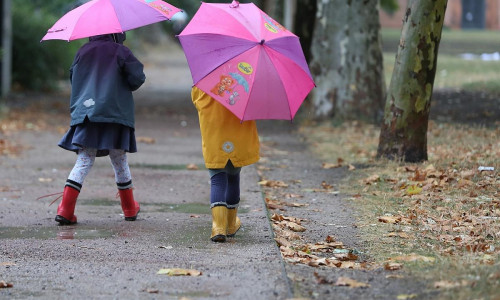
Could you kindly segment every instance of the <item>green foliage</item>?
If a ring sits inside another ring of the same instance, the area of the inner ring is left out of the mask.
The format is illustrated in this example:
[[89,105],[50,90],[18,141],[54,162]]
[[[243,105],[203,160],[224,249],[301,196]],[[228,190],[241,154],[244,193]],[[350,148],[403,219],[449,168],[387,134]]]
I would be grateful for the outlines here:
[[58,18],[62,16],[61,11],[57,9],[57,17],[43,7],[37,5],[37,1],[31,1],[13,0],[13,52],[12,59],[13,71],[12,78],[15,89],[40,90],[52,90],[56,89],[57,81],[68,76],[68,71],[75,53],[82,42],[47,41],[40,44],[41,39]]
[[382,9],[389,14],[392,14],[398,10],[399,6],[397,1],[395,0],[380,0],[380,4]]

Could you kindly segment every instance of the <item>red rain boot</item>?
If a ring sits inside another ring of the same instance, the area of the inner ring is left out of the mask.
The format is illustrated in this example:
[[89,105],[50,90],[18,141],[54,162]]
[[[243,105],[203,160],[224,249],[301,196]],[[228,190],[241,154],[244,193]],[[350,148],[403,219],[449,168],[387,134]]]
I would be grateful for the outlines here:
[[121,203],[122,208],[125,218],[126,221],[135,221],[140,210],[140,206],[139,203],[134,200],[133,194],[133,190],[134,189],[131,188],[127,189],[120,189],[118,190],[119,192]]
[[62,225],[69,225],[77,223],[77,218],[74,214],[74,210],[76,205],[77,198],[80,192],[74,188],[69,186],[65,186],[64,188],[62,200],[58,207],[57,214],[54,220],[58,222]]

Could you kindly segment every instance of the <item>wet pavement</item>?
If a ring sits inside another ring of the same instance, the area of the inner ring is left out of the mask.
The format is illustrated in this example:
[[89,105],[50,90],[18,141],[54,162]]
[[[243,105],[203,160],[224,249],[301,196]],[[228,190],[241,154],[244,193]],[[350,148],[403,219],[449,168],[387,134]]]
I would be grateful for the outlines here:
[[[183,297],[195,299],[284,299],[293,296],[279,250],[274,241],[255,166],[244,168],[242,175],[240,216],[244,227],[225,244],[213,243],[209,240],[211,223],[209,204],[209,176],[203,165],[200,136],[196,111],[190,100],[191,79],[182,53],[173,48],[170,53],[163,69],[159,68],[154,56],[142,57],[145,64],[148,81],[136,94],[136,134],[139,152],[128,156],[135,188],[134,195],[141,205],[141,211],[136,222],[124,222],[120,206],[112,169],[108,158],[98,158],[84,184],[76,206],[77,224],[72,226],[58,226],[54,220],[58,202],[48,205],[56,196],[35,200],[40,196],[61,192],[76,157],[73,153],[57,148],[57,142],[62,136],[60,130],[24,130],[13,133],[9,138],[24,146],[18,157],[0,156],[0,204],[2,211],[0,218],[0,281],[11,283],[14,287],[0,289],[0,299],[60,299],[64,298],[83,299],[178,299]],[[167,268],[195,269],[202,272],[202,276],[174,276],[158,275],[158,270]],[[39,99],[48,103],[60,101],[47,96]],[[62,129],[67,125],[68,116],[62,116]]]
[[[286,121],[257,121],[262,144],[261,162],[243,169],[241,176],[241,199],[240,214],[242,229],[224,244],[210,242],[211,218],[209,204],[210,189],[208,171],[204,168],[197,113],[190,99],[191,77],[183,54],[178,47],[170,46],[135,54],[144,62],[148,82],[135,94],[136,106],[136,134],[139,152],[128,156],[135,188],[134,195],[141,205],[141,211],[136,222],[124,222],[109,158],[98,158],[85,181],[76,206],[77,225],[59,227],[54,220],[58,202],[48,206],[58,195],[36,200],[40,196],[61,192],[76,159],[74,154],[56,146],[70,121],[67,112],[67,96],[44,95],[31,100],[39,107],[39,115],[48,126],[39,128],[31,123],[23,130],[9,132],[9,136],[0,136],[15,142],[23,150],[16,156],[0,156],[0,281],[14,285],[10,288],[0,288],[0,299],[224,299],[393,299],[399,294],[415,295],[415,299],[431,299],[435,295],[425,290],[425,284],[404,276],[400,279],[389,279],[385,270],[352,270],[284,263],[275,241],[264,199],[266,191],[257,183],[261,180],[280,180],[290,184],[283,193],[301,196],[295,201],[305,203],[306,207],[289,208],[282,214],[303,219],[307,230],[300,235],[303,243],[317,243],[330,235],[351,249],[364,251],[355,223],[354,210],[345,199],[347,195],[311,192],[321,187],[322,182],[335,185],[345,176],[345,168],[324,169],[297,132],[297,124]],[[370,288],[356,289],[319,283],[316,276],[321,276],[334,283],[341,275],[369,283]],[[159,270],[170,268],[194,269],[201,272],[201,276],[170,276],[157,274]],[[20,108],[25,99],[15,97],[10,103]]]

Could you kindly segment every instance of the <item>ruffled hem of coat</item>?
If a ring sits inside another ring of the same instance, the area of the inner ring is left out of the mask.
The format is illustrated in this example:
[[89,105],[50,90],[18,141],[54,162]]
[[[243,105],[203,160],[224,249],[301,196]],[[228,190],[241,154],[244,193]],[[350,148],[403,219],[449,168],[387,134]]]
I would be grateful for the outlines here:
[[225,168],[225,167],[230,159],[233,165],[233,166],[237,168],[247,166],[255,163],[259,161],[260,160],[260,156],[259,156],[248,159],[239,161],[229,157],[226,160],[222,162],[213,162],[209,163],[205,162],[205,167],[208,169],[220,169]]

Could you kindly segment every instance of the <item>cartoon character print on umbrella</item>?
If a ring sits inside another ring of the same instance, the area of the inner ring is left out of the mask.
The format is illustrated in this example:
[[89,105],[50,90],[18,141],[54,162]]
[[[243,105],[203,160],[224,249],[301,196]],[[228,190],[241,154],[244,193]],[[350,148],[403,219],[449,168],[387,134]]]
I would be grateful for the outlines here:
[[[250,75],[253,73],[253,69],[251,65],[245,62],[240,62],[238,65],[238,71],[242,73],[234,72],[229,72],[228,75],[221,75],[220,80],[216,85],[211,91],[211,92],[224,98],[225,93],[229,95],[229,98],[225,101],[231,105],[235,105],[240,98],[240,92],[235,90],[237,86],[242,86],[245,93],[249,94],[249,85],[248,80],[243,75]],[[235,82],[236,86],[232,87]]]
[[232,86],[234,82],[230,76],[224,74],[220,76],[220,81],[214,87],[211,91],[213,93],[222,97],[224,93],[228,93],[232,92],[231,86]]
[[280,31],[286,31],[286,28],[280,24],[269,17],[269,16],[265,14],[261,14],[261,15],[266,22],[264,24],[265,28],[271,32],[276,33]]
[[[173,15],[172,12],[173,12],[172,8],[169,7],[162,3],[155,3],[156,0],[145,0],[146,3],[151,7],[157,9],[157,10],[162,12],[166,15],[168,16]],[[178,12],[176,10],[174,14]]]
[[[202,2],[200,7],[187,26],[178,36],[185,53],[190,69],[194,85],[215,99],[241,120],[277,119],[292,120],[306,97],[315,86],[298,37],[268,16],[253,3],[235,4]],[[214,15],[220,16],[214,23]]]

